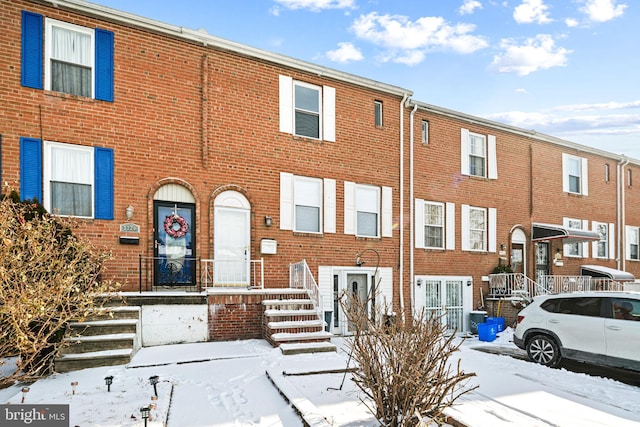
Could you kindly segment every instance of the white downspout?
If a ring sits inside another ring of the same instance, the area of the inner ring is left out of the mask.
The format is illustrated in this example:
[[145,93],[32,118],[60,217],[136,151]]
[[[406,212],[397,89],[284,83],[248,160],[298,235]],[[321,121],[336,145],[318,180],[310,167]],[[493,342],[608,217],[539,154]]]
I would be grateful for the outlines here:
[[630,161],[623,155],[617,164],[617,195],[616,199],[617,219],[617,247],[616,268],[625,271],[626,265],[626,229],[625,206],[625,198],[624,187],[625,183],[624,168]]
[[[410,114],[410,180],[409,184],[410,188],[410,223],[409,221],[410,227],[410,283],[411,315],[415,317],[415,300],[414,277],[415,273],[414,268],[414,253],[415,239],[414,208],[415,210],[414,201],[414,115],[419,105],[415,104]],[[409,106],[410,100],[407,100],[407,106]]]
[[405,319],[405,310],[403,286],[404,261],[404,177],[404,114],[405,102],[408,98],[408,94],[404,94],[400,106],[400,156],[399,160],[400,172],[400,183],[399,187],[400,195],[399,228],[400,237],[399,244],[400,261],[399,264],[399,294],[401,318],[403,323]]

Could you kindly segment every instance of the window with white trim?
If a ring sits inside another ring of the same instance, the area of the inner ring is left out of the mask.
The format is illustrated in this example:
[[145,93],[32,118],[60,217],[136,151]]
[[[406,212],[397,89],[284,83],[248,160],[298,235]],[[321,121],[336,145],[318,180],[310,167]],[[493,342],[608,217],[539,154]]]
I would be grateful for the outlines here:
[[588,195],[588,162],[586,158],[578,157],[563,153],[562,157],[563,163],[563,191],[569,193],[573,194]]
[[90,147],[54,142],[44,141],[44,162],[43,166],[44,178],[44,206],[49,212],[60,215],[67,215],[79,217],[93,217],[94,207],[94,148]]
[[493,179],[497,179],[498,175],[497,171],[496,136],[487,134],[487,135],[471,132],[467,129],[461,128],[461,171],[463,175],[473,176]]
[[374,101],[374,122],[376,127],[382,127],[383,125],[383,105],[382,101]]
[[638,227],[626,226],[627,230],[627,254],[626,259],[631,260],[640,260],[640,228]]
[[425,222],[424,231],[425,235],[424,236],[425,247],[430,248],[444,248],[445,226],[445,207],[443,203],[425,202],[424,205],[424,224]]
[[294,212],[295,222],[294,231],[314,233],[321,233],[322,203],[322,179],[294,176]]
[[598,222],[594,221],[592,225],[593,227],[593,231],[597,232],[600,238],[597,242],[594,242],[593,255],[596,258],[609,258],[609,224],[607,223]]
[[[564,243],[564,255],[571,257],[581,257],[586,256],[584,249],[584,243],[578,242],[573,243]],[[578,230],[586,229],[586,227],[583,227],[583,221],[579,219],[569,218],[564,218],[563,223],[565,227]]]
[[279,119],[280,131],[298,136],[335,142],[335,88],[327,86],[320,86],[295,80],[287,76],[279,75]]
[[430,201],[426,201],[421,199],[415,199],[415,247],[426,249],[440,249],[455,250],[455,204]]
[[486,250],[486,234],[487,230],[486,209],[470,207],[469,212],[469,242],[471,250]]
[[290,173],[280,172],[280,229],[306,233],[335,233],[336,215],[335,189],[336,184],[335,180],[326,178],[317,178],[294,175]]
[[468,251],[481,251],[496,252],[497,209],[493,208],[489,208],[475,207],[467,205],[462,205],[462,216],[461,220],[462,228],[462,249]]
[[422,144],[429,144],[429,121],[425,120],[422,120],[422,124],[421,128],[422,134],[421,133]]
[[364,237],[392,237],[392,188],[361,184],[345,181],[344,186],[344,233]]
[[627,187],[631,188],[632,186],[632,171],[633,170],[629,169],[627,171]]
[[95,56],[94,47],[94,30],[68,23],[50,19],[46,19],[45,76],[45,89],[86,97],[93,97],[93,88]]

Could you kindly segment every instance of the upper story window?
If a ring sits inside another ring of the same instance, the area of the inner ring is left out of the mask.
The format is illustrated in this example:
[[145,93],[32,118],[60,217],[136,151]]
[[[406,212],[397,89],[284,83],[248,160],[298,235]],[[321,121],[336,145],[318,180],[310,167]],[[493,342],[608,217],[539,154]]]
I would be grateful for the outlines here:
[[600,238],[600,240],[593,242],[593,256],[596,258],[610,258],[612,254],[610,254],[610,240],[612,237],[610,232],[610,228],[613,224],[598,222],[594,221],[592,225],[593,231],[597,232]]
[[627,242],[627,254],[626,259],[631,260],[640,260],[640,228],[638,227],[626,226]]
[[97,28],[93,29],[51,19],[44,19],[42,15],[22,11],[22,45],[21,82],[23,86],[60,92],[78,96],[89,97],[112,102],[114,98],[114,36],[113,32]]
[[462,128],[461,131],[461,166],[462,174],[472,176],[482,177],[492,179],[497,179],[496,139],[494,135],[484,135],[471,132],[467,129]]
[[299,176],[288,173],[280,172],[280,228],[284,230],[290,230],[307,233],[335,233],[336,210],[335,201],[335,180]]
[[562,153],[563,163],[563,191],[574,194],[588,195],[588,163],[586,158],[582,158]]
[[[576,242],[574,243],[564,243],[564,255],[572,257],[584,257],[588,256],[588,242]],[[568,228],[572,229],[581,230],[588,230],[588,221],[584,221],[579,219],[569,218],[563,218],[563,225]]]
[[75,25],[53,20],[47,18],[46,24],[45,73],[45,89],[86,97],[92,97],[93,93],[94,59],[94,51],[93,30]]
[[378,127],[382,127],[383,125],[383,103],[380,101],[374,101],[374,118],[375,126]]
[[610,166],[607,162],[607,164],[605,164],[604,177],[606,183],[609,183],[610,181]]
[[446,249],[451,250],[455,249],[455,205],[452,203],[446,203],[427,201],[415,199],[415,217],[416,225],[415,244],[416,248],[435,249]]
[[496,252],[496,208],[484,208],[462,205],[462,249],[470,251],[483,251]]
[[22,199],[31,199],[35,197],[42,201],[46,209],[53,214],[100,219],[113,219],[114,192],[113,187],[114,157],[112,149],[45,141],[33,138],[20,138],[20,190]]
[[335,142],[335,88],[327,86],[319,86],[295,80],[287,76],[279,75],[279,127],[282,132],[304,137]]
[[630,189],[632,186],[632,171],[633,170],[629,169],[627,171],[627,185]]
[[345,181],[344,206],[344,234],[351,234],[362,237],[392,237],[392,189],[389,187],[381,187],[369,185],[363,185]]
[[429,123],[426,119],[422,121],[421,132],[421,138],[422,144],[429,144]]

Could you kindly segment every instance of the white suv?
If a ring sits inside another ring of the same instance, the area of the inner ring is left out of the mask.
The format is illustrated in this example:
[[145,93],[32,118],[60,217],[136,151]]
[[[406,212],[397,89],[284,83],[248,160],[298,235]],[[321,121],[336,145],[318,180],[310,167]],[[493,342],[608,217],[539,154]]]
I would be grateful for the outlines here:
[[601,365],[640,371],[640,292],[577,292],[572,293],[538,296],[518,314],[517,325],[514,334],[514,343],[520,348],[526,350],[531,360],[547,366],[556,366],[564,358]]

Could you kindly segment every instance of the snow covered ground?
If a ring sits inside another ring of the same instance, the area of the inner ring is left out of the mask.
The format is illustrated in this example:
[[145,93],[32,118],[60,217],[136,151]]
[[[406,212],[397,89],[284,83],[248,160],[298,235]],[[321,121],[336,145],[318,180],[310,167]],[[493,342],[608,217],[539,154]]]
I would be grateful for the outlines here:
[[[97,368],[55,375],[30,385],[30,391],[24,395],[25,403],[42,404],[68,403],[70,407],[70,426],[143,426],[139,408],[156,403],[149,426],[190,427],[221,426],[301,426],[300,412],[312,426],[376,426],[375,420],[361,401],[362,395],[342,373],[326,373],[346,368],[348,356],[345,352],[284,356],[261,339],[231,342],[187,344],[145,348],[139,351],[128,366]],[[479,427],[522,426],[613,426],[620,427],[640,425],[640,388],[604,378],[544,367],[511,357],[473,350],[479,346],[508,351],[516,350],[511,341],[512,331],[508,328],[493,343],[479,342],[476,337],[466,340],[459,355],[464,371],[477,373],[470,383],[481,387],[463,397],[448,413],[455,419],[469,426]],[[23,397],[20,384],[0,391],[0,403],[19,404]],[[157,400],[148,377],[159,375]],[[104,378],[110,374],[115,377],[109,393]],[[333,341],[341,347],[343,339],[337,338]],[[71,382],[78,382],[74,395]]]

